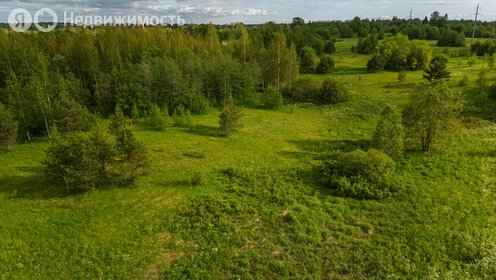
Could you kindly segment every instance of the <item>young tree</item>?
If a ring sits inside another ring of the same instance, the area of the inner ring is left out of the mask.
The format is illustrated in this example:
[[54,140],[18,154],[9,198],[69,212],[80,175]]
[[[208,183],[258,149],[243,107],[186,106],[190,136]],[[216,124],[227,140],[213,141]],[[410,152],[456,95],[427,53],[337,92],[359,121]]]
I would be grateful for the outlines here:
[[420,141],[423,152],[429,151],[433,142],[434,142],[441,132],[447,130],[450,126],[458,117],[462,109],[463,105],[461,97],[457,94],[453,93],[443,81],[437,81],[421,85],[415,91],[411,93],[410,100],[403,112],[403,120],[408,138],[413,141]]
[[16,144],[17,137],[18,123],[14,119],[12,115],[8,109],[0,102],[0,148],[6,151],[10,151],[14,149]]
[[424,71],[427,73],[423,77],[429,81],[436,81],[450,78],[451,74],[447,69],[447,62],[448,62],[447,58],[446,58],[442,56],[435,56],[431,61],[428,68]]
[[268,88],[267,88],[263,94],[263,98],[264,107],[268,109],[275,110],[279,109],[282,106],[283,102],[283,98],[281,93],[276,88],[270,87]]
[[326,74],[330,73],[334,70],[335,64],[333,58],[329,55],[323,55],[321,58],[319,63],[316,69],[316,72],[319,74]]
[[335,42],[332,38],[331,40],[328,40],[325,45],[323,51],[325,54],[329,54],[330,55],[335,53],[336,51]]
[[303,47],[300,51],[299,55],[300,61],[300,68],[302,73],[313,73],[318,59],[316,54],[313,48],[309,47]]
[[100,180],[101,169],[99,165],[99,161],[95,155],[95,151],[91,141],[87,134],[82,132],[79,132],[63,136],[57,133],[54,133],[49,147],[46,154],[46,159],[44,163],[46,166],[48,174],[56,180],[63,182],[68,192],[76,190],[83,191],[91,190]]
[[240,128],[240,120],[242,116],[242,111],[233,104],[234,103],[228,102],[230,103],[226,103],[222,109],[221,113],[219,117],[219,122],[220,128],[224,135],[224,136],[228,137],[229,136],[233,133]]
[[326,79],[322,84],[321,89],[320,102],[324,104],[335,104],[348,101],[351,99],[351,95],[346,85],[342,82],[338,80],[334,79]]
[[155,130],[159,131],[163,131],[167,127],[168,119],[168,112],[163,112],[156,104],[152,104],[150,109],[149,118],[151,123]]
[[60,94],[60,99],[55,102],[54,111],[53,110],[54,118],[54,122],[59,132],[68,132],[68,133],[80,131],[88,127],[88,116],[89,114],[85,108],[79,103],[70,97],[66,93]]
[[404,146],[404,130],[402,122],[402,116],[395,110],[391,107],[387,107],[381,112],[381,117],[377,125],[373,136],[372,145],[375,148],[384,152],[392,157],[398,157],[402,154]]
[[110,132],[116,137],[116,152],[117,156],[116,161],[116,168],[123,184],[133,184],[138,177],[148,174],[150,166],[149,156],[146,148],[142,142],[136,138],[131,129],[131,124],[124,115],[119,105],[117,106],[110,126]]
[[110,167],[115,160],[116,150],[116,139],[109,134],[107,127],[97,124],[91,129],[89,137],[91,142],[94,149],[94,155],[99,162],[100,170],[102,176],[105,177],[108,175]]

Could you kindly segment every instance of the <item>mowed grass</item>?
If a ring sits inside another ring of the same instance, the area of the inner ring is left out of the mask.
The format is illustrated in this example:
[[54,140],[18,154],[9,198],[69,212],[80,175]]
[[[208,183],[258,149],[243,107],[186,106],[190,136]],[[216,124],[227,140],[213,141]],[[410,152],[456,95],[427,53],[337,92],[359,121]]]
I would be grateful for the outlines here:
[[[136,124],[136,133],[146,144],[152,155],[152,173],[132,187],[110,187],[81,195],[67,195],[64,188],[45,179],[42,163],[48,142],[45,138],[19,145],[14,152],[0,155],[0,279],[206,279],[233,278],[416,279],[494,279],[496,272],[496,125],[491,121],[495,100],[470,103],[463,122],[428,154],[410,151],[398,163],[398,173],[407,190],[397,196],[383,201],[358,200],[338,197],[319,183],[318,166],[323,160],[345,151],[368,147],[381,110],[389,103],[400,108],[408,101],[408,93],[422,78],[423,72],[408,73],[406,82],[397,81],[397,73],[387,72],[372,74],[366,72],[367,56],[353,54],[350,50],[356,39],[337,43],[336,72],[325,76],[311,75],[314,79],[337,78],[349,84],[354,96],[351,102],[328,107],[304,107],[289,104],[278,111],[272,111],[244,108],[243,129],[229,138],[221,137],[218,127],[218,111],[194,118],[192,128],[171,127],[163,132],[151,131],[144,120]],[[478,72],[488,65],[479,57],[469,66],[469,57],[450,57],[450,67],[453,74],[450,84],[456,89],[463,75],[469,76],[469,86],[474,86]],[[191,185],[193,177],[201,178],[199,184]],[[435,53],[444,54],[444,49],[435,47]]]

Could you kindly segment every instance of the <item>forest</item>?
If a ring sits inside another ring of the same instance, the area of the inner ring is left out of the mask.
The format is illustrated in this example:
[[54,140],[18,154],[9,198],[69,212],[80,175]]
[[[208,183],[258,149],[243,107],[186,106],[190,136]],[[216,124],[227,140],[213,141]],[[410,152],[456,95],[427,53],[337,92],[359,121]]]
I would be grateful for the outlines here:
[[225,25],[205,24],[167,27],[113,26],[90,28],[59,26],[55,31],[19,33],[0,27],[0,279],[301,279],[493,279],[496,274],[496,79],[495,70],[496,22],[478,22],[452,19],[437,12],[423,19],[366,20],[308,22],[298,17],[288,24],[270,22],[258,25],[233,24]]

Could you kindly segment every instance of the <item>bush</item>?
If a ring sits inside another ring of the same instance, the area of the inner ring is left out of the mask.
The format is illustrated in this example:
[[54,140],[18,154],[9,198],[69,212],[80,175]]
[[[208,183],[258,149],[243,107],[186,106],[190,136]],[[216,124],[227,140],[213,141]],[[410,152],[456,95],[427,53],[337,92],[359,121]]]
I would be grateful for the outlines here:
[[18,123],[14,119],[12,115],[8,109],[4,105],[0,103],[0,148],[5,151],[11,151],[15,148],[17,137]]
[[148,154],[142,142],[137,139],[132,132],[129,123],[118,106],[110,127],[111,134],[107,133],[107,128],[99,125],[94,126],[90,132],[77,132],[63,135],[56,132],[52,138],[51,144],[47,151],[44,163],[48,172],[54,179],[63,183],[68,191],[88,191],[95,187],[104,185],[111,182],[127,184],[134,183],[137,178],[148,174],[149,166]]
[[367,66],[368,71],[373,73],[381,71],[384,69],[386,63],[384,59],[379,55],[375,55],[368,61]]
[[322,83],[321,90],[321,94],[320,99],[322,104],[335,104],[348,101],[351,99],[351,95],[346,85],[342,82],[338,80],[334,79],[327,79]]
[[265,90],[265,91],[263,95],[263,99],[264,107],[268,109],[275,110],[279,109],[283,104],[283,99],[282,95],[276,88],[270,87]]
[[447,62],[448,62],[447,58],[446,58],[442,56],[435,56],[431,61],[428,68],[425,70],[426,74],[424,78],[430,81],[435,81],[450,78],[451,74],[447,69]]
[[184,127],[188,128],[192,126],[193,121],[190,112],[182,107],[180,107],[175,111],[177,112],[173,115],[174,125],[174,126],[179,127]]
[[335,64],[333,58],[329,55],[326,55],[322,56],[318,65],[316,69],[316,72],[319,74],[326,74],[330,73],[334,70]]
[[450,29],[446,29],[440,36],[437,44],[438,46],[447,47],[464,47],[465,45],[465,34],[463,33],[458,33],[455,31]]
[[302,77],[293,82],[290,91],[287,87],[284,92],[286,96],[296,102],[309,102],[318,103],[320,94],[321,84],[318,80],[307,77]]
[[159,107],[158,105],[154,104],[150,107],[149,120],[154,129],[158,131],[162,131],[166,129],[168,122],[168,113],[167,111],[163,112]]
[[55,133],[52,137],[51,144],[47,150],[45,163],[48,174],[56,180],[64,183],[67,191],[71,192],[76,190],[81,191],[87,191],[93,188],[101,179],[101,173],[102,167],[99,162],[91,140],[87,134],[83,132],[78,132],[63,136]]
[[340,195],[363,199],[381,199],[389,197],[401,190],[401,186],[395,176],[395,163],[388,155],[377,150],[372,149],[367,152],[361,150],[357,150],[353,152],[341,154],[337,160],[329,162],[325,165],[324,170],[327,185],[337,191]]
[[332,40],[328,40],[325,45],[323,51],[326,54],[330,54],[328,55],[335,53],[336,51],[335,43],[334,39],[330,39]]
[[233,103],[228,103],[223,106],[220,116],[219,114],[219,122],[220,128],[224,135],[224,136],[228,137],[229,136],[237,130],[239,129],[240,125],[240,120],[242,116],[242,113],[241,109],[237,108]]
[[318,58],[313,48],[306,46],[308,47],[303,47],[300,51],[299,55],[300,61],[300,69],[301,73],[313,73],[315,69],[315,67],[317,63]]
[[72,98],[64,94],[61,94],[60,99],[55,102],[53,114],[54,114],[54,121],[55,125],[60,132],[66,132],[68,133],[81,131],[90,129],[92,125],[92,121],[88,112],[81,104],[77,102]]
[[375,131],[373,137],[372,143],[373,147],[393,157],[398,157],[402,154],[404,146],[404,129],[402,123],[402,119],[401,115],[397,111],[390,107],[386,107],[381,114],[381,118],[378,123]]

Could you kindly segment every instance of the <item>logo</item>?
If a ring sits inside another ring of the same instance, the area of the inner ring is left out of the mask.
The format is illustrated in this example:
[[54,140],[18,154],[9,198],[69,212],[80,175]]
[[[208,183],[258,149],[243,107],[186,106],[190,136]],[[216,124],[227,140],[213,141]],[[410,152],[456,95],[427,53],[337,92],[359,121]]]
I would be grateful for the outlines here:
[[[24,32],[28,30],[34,24],[37,30],[44,32],[49,32],[55,29],[58,21],[57,14],[53,10],[48,8],[44,8],[39,10],[32,16],[28,10],[22,8],[18,8],[11,11],[8,18],[8,22],[12,30],[19,32]],[[40,22],[51,22],[45,26],[40,24]]]
[[30,12],[25,9],[19,8],[12,10],[8,18],[8,22],[12,30],[13,30],[17,32],[24,32],[28,30],[31,26],[33,20]]

